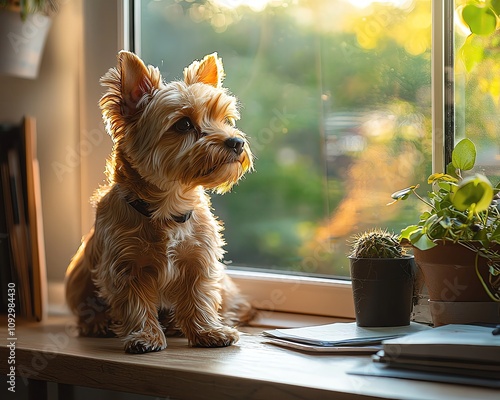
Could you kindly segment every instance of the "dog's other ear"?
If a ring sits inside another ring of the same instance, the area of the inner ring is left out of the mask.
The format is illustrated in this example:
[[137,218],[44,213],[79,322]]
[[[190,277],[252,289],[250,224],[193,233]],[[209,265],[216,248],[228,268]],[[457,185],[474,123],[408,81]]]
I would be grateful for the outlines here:
[[203,61],[195,61],[189,66],[184,69],[184,79],[187,84],[193,84],[198,82],[207,84],[216,87],[220,87],[224,78],[224,71],[222,61],[222,59],[217,56],[217,52],[204,57]]

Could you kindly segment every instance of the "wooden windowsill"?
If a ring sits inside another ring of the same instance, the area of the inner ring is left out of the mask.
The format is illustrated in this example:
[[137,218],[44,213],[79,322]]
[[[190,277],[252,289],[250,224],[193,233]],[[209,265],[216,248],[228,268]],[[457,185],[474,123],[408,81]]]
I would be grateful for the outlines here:
[[[248,328],[237,344],[226,348],[205,349],[188,347],[185,338],[169,338],[167,349],[161,352],[138,355],[124,354],[120,339],[76,338],[71,320],[66,317],[52,317],[42,324],[18,322],[15,329],[16,345],[15,351],[16,385],[24,385],[26,377],[37,380],[178,399],[319,399],[327,398],[352,399],[388,398],[393,399],[498,399],[498,390],[397,379],[348,375],[346,370],[372,362],[368,356],[321,355],[310,355],[277,347],[266,343],[259,328]],[[0,371],[4,376],[10,367],[7,362],[10,352],[7,345],[10,340],[6,325],[0,328]]]

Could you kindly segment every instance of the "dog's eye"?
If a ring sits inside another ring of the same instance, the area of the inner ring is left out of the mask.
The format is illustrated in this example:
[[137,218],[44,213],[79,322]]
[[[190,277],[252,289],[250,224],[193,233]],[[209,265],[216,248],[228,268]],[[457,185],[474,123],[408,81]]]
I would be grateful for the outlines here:
[[183,133],[187,132],[194,129],[194,125],[193,124],[189,118],[185,117],[176,122],[174,126],[177,131]]
[[234,118],[232,117],[227,117],[226,116],[225,121],[226,124],[231,126],[234,127],[236,122]]

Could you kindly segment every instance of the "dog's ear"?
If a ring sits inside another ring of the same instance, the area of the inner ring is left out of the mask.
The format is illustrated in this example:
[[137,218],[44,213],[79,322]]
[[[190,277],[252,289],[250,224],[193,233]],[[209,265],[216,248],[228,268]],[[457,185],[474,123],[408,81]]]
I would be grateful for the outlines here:
[[122,106],[122,112],[125,116],[134,114],[138,104],[144,95],[152,93],[153,90],[159,86],[161,79],[158,69],[151,66],[148,68],[139,57],[132,53],[125,51],[121,51],[118,56],[118,68],[120,72],[121,82]]
[[189,66],[184,69],[184,79],[187,84],[193,84],[198,82],[207,84],[216,87],[220,87],[224,78],[224,71],[222,61],[222,59],[217,56],[217,52],[204,57],[203,61],[195,61]]
[[118,55],[118,64],[116,68],[111,68],[100,80],[102,86],[108,87],[108,91],[103,97],[100,102],[100,106],[104,110],[114,107],[113,112],[119,114],[123,117],[127,117],[133,115],[137,108],[139,101],[146,95],[151,93],[154,89],[159,87],[161,83],[161,76],[158,69],[152,66],[146,67],[142,60],[133,53],[126,51],[121,51]]
[[159,88],[161,84],[161,76],[159,70],[153,66],[146,67],[142,60],[134,54],[126,51],[121,51],[118,55],[118,63],[116,68],[112,68],[102,77],[100,81],[102,85],[108,88],[107,92],[102,97],[99,104],[102,110],[103,116],[105,121],[108,126],[108,131],[115,140],[119,140],[123,132],[122,128],[128,119],[135,116],[139,103],[144,97],[153,92],[155,88]]

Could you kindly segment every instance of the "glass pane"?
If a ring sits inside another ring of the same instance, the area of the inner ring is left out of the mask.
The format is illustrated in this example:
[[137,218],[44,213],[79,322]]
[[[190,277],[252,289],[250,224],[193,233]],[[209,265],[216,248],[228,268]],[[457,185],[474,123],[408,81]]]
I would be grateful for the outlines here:
[[[455,47],[456,61],[455,65],[456,133],[456,141],[468,136],[475,144],[477,149],[476,171],[486,174],[495,186],[500,180],[500,54],[499,50],[500,36],[499,30],[494,28],[498,25],[494,13],[500,12],[500,8],[497,4],[496,9],[492,8],[490,15],[493,25],[491,31],[487,31],[480,35],[471,33],[469,26],[462,18],[462,12],[465,6],[478,3],[468,0],[457,0],[455,18]],[[482,7],[477,9],[486,12],[489,7]]]
[[226,261],[232,265],[345,277],[349,276],[347,255],[350,235],[372,227],[379,227],[398,232],[403,227],[417,220],[420,210],[417,202],[407,201],[387,207],[392,192],[419,182],[430,173],[431,153],[430,43],[431,37],[430,0],[359,1],[355,0],[231,0],[191,1],[171,0],[152,1],[142,0],[141,5],[141,51],[145,62],[159,66],[165,79],[170,80],[182,76],[182,69],[193,60],[215,51],[222,57],[227,76],[223,84],[240,99],[242,117],[237,126],[249,135],[252,148],[257,157],[254,173],[250,174],[230,193],[223,196],[212,195],[215,212],[224,222],[227,245]]

